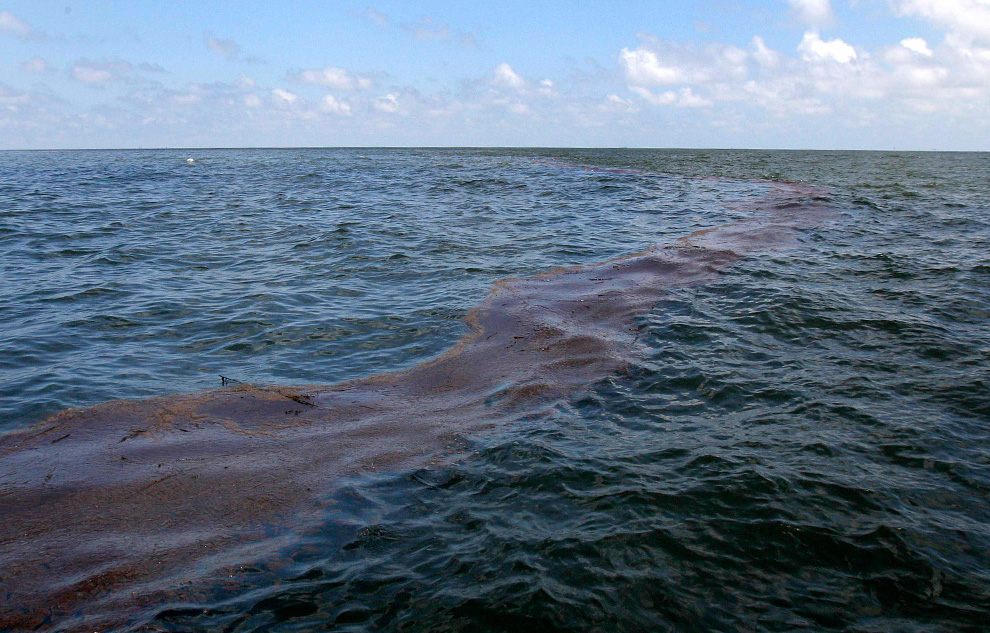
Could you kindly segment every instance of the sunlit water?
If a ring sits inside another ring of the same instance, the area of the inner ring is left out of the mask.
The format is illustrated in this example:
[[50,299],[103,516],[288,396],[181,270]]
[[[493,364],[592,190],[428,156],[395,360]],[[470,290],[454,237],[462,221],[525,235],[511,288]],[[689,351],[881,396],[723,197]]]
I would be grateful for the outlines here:
[[771,189],[768,179],[797,180],[820,187],[838,213],[820,226],[803,231],[797,247],[748,256],[714,281],[665,294],[643,324],[641,361],[559,402],[550,415],[522,418],[485,436],[465,438],[473,452],[451,469],[376,474],[344,481],[323,527],[302,534],[279,568],[260,562],[206,603],[169,605],[148,625],[154,629],[256,631],[368,630],[978,631],[990,618],[990,155],[693,151],[199,150],[189,151],[0,153],[0,429],[20,428],[65,408],[127,398],[218,388],[221,375],[257,384],[331,383],[413,365],[443,352],[467,330],[460,321],[496,279],[607,259],[746,216],[746,203]]

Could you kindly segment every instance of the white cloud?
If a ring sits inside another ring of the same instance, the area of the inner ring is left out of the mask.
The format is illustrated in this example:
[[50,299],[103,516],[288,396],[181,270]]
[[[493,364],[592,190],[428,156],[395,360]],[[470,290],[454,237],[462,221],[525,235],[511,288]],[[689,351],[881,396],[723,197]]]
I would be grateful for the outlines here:
[[343,68],[328,66],[322,69],[314,70],[303,70],[298,75],[298,80],[308,83],[312,83],[332,88],[332,89],[349,91],[369,89],[373,83],[369,77],[353,73]]
[[990,0],[890,0],[897,15],[920,18],[947,31],[942,44],[935,53],[922,38],[909,38],[901,42],[901,46],[886,52],[885,59],[894,66],[893,74],[907,86],[921,88],[915,106],[920,111],[928,111],[954,99],[967,101],[971,110],[980,108],[975,103],[990,101]]
[[[721,120],[752,116],[756,107],[783,119],[796,116],[829,117],[838,112],[857,112],[859,124],[875,124],[879,113],[899,112],[900,118],[938,112],[973,117],[977,111],[984,120],[990,121],[990,50],[947,37],[947,45],[934,54],[922,38],[911,38],[875,51],[859,50],[842,39],[823,39],[815,29],[806,31],[794,55],[771,50],[763,39],[755,36],[749,51],[716,42],[701,45],[670,42],[642,34],[643,44],[636,49],[626,48],[619,53],[619,68],[629,91],[645,106],[715,108]],[[621,113],[621,102],[609,98],[595,107],[602,111]],[[841,124],[853,126],[851,113]]]
[[351,106],[347,103],[336,98],[332,95],[329,94],[324,96],[320,104],[321,110],[328,113],[341,115],[344,116],[351,116]]
[[46,59],[39,57],[33,57],[32,59],[25,61],[22,65],[23,69],[29,72],[38,73],[44,73],[52,69]]
[[683,107],[695,108],[704,107],[709,107],[713,105],[713,101],[702,97],[695,94],[690,87],[680,89],[676,105]]
[[478,48],[476,37],[471,33],[466,31],[456,31],[446,24],[438,22],[431,17],[425,16],[416,21],[402,24],[400,28],[419,40],[427,41],[432,40],[448,42],[452,42],[466,48]]
[[780,65],[780,54],[768,47],[760,36],[753,37],[753,46],[754,50],[753,57],[760,66],[772,68]]
[[362,11],[357,11],[353,10],[349,11],[349,15],[354,18],[372,22],[383,28],[387,28],[390,24],[390,20],[388,15],[375,9],[372,7],[368,7]]
[[103,83],[113,79],[113,74],[108,70],[101,70],[97,68],[90,68],[86,66],[81,66],[77,65],[72,67],[72,76],[79,80],[88,83]]
[[902,87],[907,88],[932,89],[940,87],[950,77],[947,69],[940,67],[929,67],[925,68],[917,67],[905,67],[897,70],[895,76],[901,80]]
[[990,45],[990,1],[986,0],[891,0],[896,13],[902,16],[918,16],[951,31],[980,42]]
[[4,35],[24,40],[37,39],[42,39],[46,36],[43,33],[36,31],[26,22],[11,13],[7,11],[0,11],[0,35]]
[[599,106],[599,109],[608,112],[627,114],[637,113],[639,109],[633,100],[620,97],[619,95],[613,93],[606,96],[604,103]]
[[398,93],[390,93],[376,99],[374,103],[374,108],[382,112],[390,114],[397,113],[400,107],[398,100]]
[[425,40],[449,40],[452,35],[451,29],[448,25],[434,21],[431,17],[425,16],[418,21],[404,24],[400,27],[404,30],[412,34],[416,39]]
[[200,103],[202,99],[201,95],[195,94],[182,94],[173,96],[173,100],[175,104],[182,105],[188,105]]
[[560,95],[553,81],[549,79],[542,79],[539,83],[538,93],[545,97],[552,98],[558,98]]
[[480,47],[477,40],[473,34],[469,32],[462,31],[457,34],[457,43],[464,48],[471,48],[475,49]]
[[[134,84],[146,83],[153,81],[136,72],[156,74],[165,73],[165,69],[159,65],[145,62],[136,65],[128,61],[120,59],[112,59],[92,60],[83,58],[73,64],[69,72],[74,79],[81,82],[95,85],[119,82]],[[34,58],[25,64],[25,69],[35,72],[45,72],[50,69],[45,60],[40,58]]]
[[229,61],[237,58],[240,51],[240,47],[233,39],[218,39],[208,34],[205,36],[205,42],[211,51],[220,57]]
[[[478,48],[477,38],[471,32],[456,30],[449,25],[438,21],[429,16],[423,16],[416,20],[399,24],[397,28],[418,40],[425,41],[436,41],[453,43],[466,48]],[[383,29],[389,29],[392,21],[388,15],[372,7],[368,7],[362,11],[350,10],[348,13],[351,18],[371,22]]]
[[827,115],[832,111],[816,93],[812,85],[800,74],[793,74],[787,73],[758,80],[750,80],[740,86],[732,86],[720,92],[720,98],[729,102],[736,102],[744,106],[749,105],[769,111],[777,118],[784,119],[799,115]]
[[900,45],[911,51],[928,57],[932,57],[933,53],[924,39],[920,38],[909,38],[901,40]]
[[715,102],[699,96],[690,87],[686,87],[677,92],[671,91],[667,91],[658,94],[642,87],[634,86],[629,89],[641,97],[649,103],[653,105],[662,106],[672,106],[692,108],[711,107]]
[[[703,45],[672,43],[647,35],[641,35],[644,43],[634,50],[623,48],[619,55],[619,65],[628,86],[650,89],[671,87],[676,84],[713,87],[736,84],[744,81],[761,68],[770,68],[780,63],[780,55],[770,50],[759,37],[754,40],[755,50],[746,50],[730,45],[714,42]],[[695,100],[688,98],[683,103],[698,104]],[[666,93],[658,93],[660,97],[654,98],[654,103]],[[668,94],[665,101],[672,101]]]
[[[945,146],[941,132],[952,127],[973,129],[961,136],[965,147],[978,147],[990,129],[990,51],[961,26],[938,21],[948,32],[944,41],[935,40],[927,27],[915,30],[927,37],[892,38],[881,46],[864,46],[809,27],[788,49],[775,50],[759,35],[743,48],[716,41],[671,42],[644,33],[625,49],[618,45],[612,63],[576,62],[571,73],[550,77],[521,75],[507,62],[459,82],[418,78],[419,90],[385,74],[361,74],[333,66],[283,73],[258,74],[257,81],[234,72],[230,81],[185,85],[175,74],[161,73],[161,67],[117,60],[80,60],[69,68],[69,76],[104,89],[82,91],[77,102],[68,90],[56,98],[41,81],[30,92],[0,91],[0,144],[96,145],[97,131],[112,125],[121,132],[106,143],[172,143],[181,138],[186,144],[565,144],[714,143],[870,145],[882,129],[899,144],[903,136],[937,139],[924,147]],[[42,73],[49,63],[38,57],[22,67]],[[405,40],[393,21],[388,36]],[[226,48],[243,63],[244,51]],[[935,23],[934,18],[916,12],[914,17]],[[44,117],[38,103],[49,96]],[[395,85],[382,89],[386,78]]]
[[623,48],[619,55],[619,60],[629,83],[641,86],[660,86],[678,83],[684,81],[684,73],[678,68],[663,65],[653,51],[641,47],[634,50]]
[[516,73],[508,63],[500,63],[494,70],[494,76],[492,83],[497,86],[517,90],[523,90],[526,86],[526,82],[521,76]]
[[277,88],[270,91],[277,103],[292,104],[296,102],[298,98],[296,94],[283,89]]
[[819,28],[827,25],[832,21],[833,15],[832,9],[829,0],[787,0],[795,11],[802,22],[808,26]]
[[72,76],[77,80],[85,83],[100,84],[122,80],[132,71],[133,67],[130,63],[122,60],[105,60],[95,61],[83,59],[76,62],[71,69]]
[[826,41],[822,40],[818,33],[814,31],[807,31],[797,49],[803,59],[807,61],[825,61],[829,60],[845,64],[855,61],[858,56],[855,49],[850,45],[838,38]]
[[8,105],[21,104],[26,103],[30,101],[30,97],[25,93],[17,91],[2,83],[0,83],[0,103]]

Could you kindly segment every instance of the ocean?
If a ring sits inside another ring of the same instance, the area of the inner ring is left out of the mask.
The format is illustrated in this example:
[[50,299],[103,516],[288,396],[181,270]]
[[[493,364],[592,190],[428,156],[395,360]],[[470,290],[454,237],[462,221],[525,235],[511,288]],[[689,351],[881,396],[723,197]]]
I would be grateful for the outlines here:
[[0,526],[0,629],[187,631],[984,631],[990,614],[990,153],[540,149],[360,149],[2,152],[0,156]]

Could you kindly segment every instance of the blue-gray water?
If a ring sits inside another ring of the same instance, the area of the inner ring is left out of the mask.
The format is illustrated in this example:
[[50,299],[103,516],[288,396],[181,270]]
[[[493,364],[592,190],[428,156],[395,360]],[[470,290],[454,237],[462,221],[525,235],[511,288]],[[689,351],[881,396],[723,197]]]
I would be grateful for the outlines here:
[[260,564],[209,602],[165,605],[148,627],[170,630],[284,631],[361,630],[980,631],[990,616],[990,154],[581,150],[197,150],[196,151],[0,153],[0,429],[20,428],[70,406],[219,387],[219,374],[263,385],[329,383],[414,365],[444,351],[466,331],[460,320],[498,278],[536,273],[556,266],[598,262],[745,216],[746,201],[773,188],[766,180],[795,180],[820,187],[837,213],[822,225],[802,231],[797,247],[746,257],[711,283],[673,290],[642,323],[642,361],[559,402],[551,415],[516,420],[472,442],[472,453],[453,467],[346,480],[322,529],[306,532],[278,570]]

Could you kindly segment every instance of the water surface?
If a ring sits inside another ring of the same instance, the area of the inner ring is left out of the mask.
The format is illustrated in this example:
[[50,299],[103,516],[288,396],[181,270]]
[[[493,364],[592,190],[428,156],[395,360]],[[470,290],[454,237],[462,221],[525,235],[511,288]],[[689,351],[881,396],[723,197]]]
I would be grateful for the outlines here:
[[7,153],[0,156],[5,207],[0,213],[3,270],[0,411],[7,429],[22,428],[64,407],[219,387],[218,373],[256,384],[306,385],[367,377],[436,357],[469,330],[461,321],[498,279],[605,260],[751,217],[779,179],[814,184],[833,213],[796,229],[796,239],[746,253],[702,280],[666,287],[636,323],[635,349],[611,370],[539,400],[538,409],[504,414],[485,432],[460,436],[462,457],[444,465],[364,471],[336,480],[323,519],[290,536],[278,556],[245,561],[231,582],[153,607],[129,625],[156,630],[601,630],[979,630],[990,616],[990,436],[990,335],[986,326],[990,303],[990,155],[691,151],[242,150],[181,154],[173,152]]

